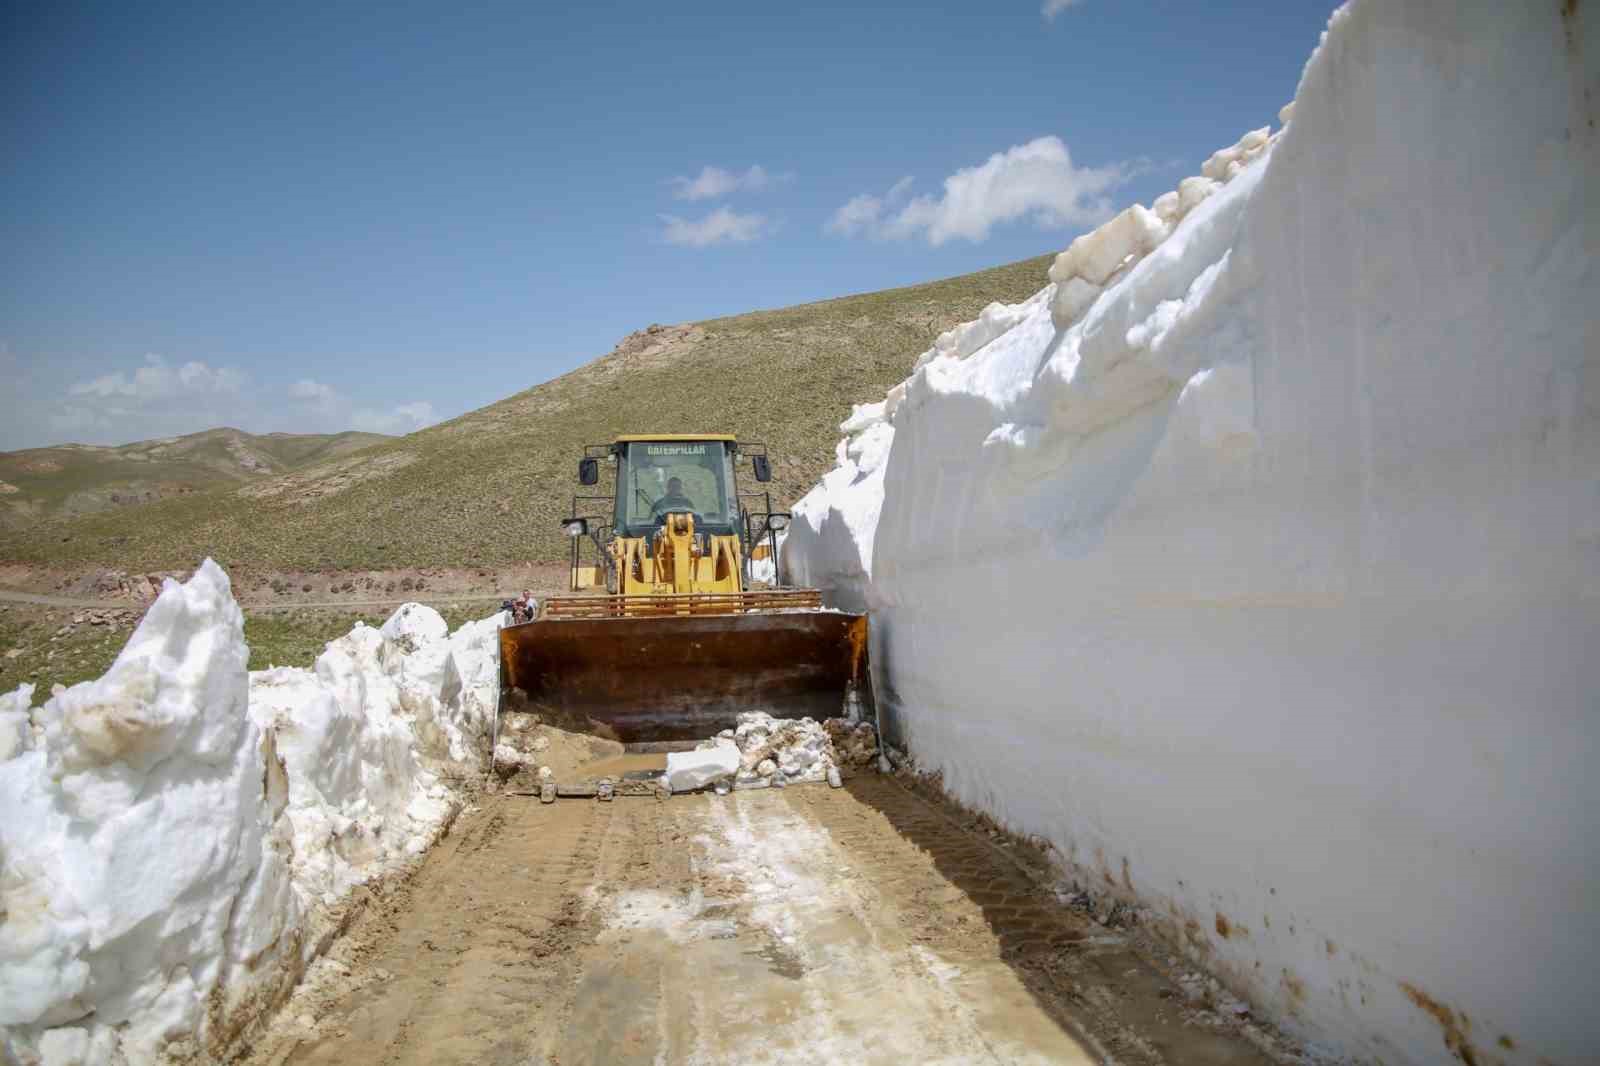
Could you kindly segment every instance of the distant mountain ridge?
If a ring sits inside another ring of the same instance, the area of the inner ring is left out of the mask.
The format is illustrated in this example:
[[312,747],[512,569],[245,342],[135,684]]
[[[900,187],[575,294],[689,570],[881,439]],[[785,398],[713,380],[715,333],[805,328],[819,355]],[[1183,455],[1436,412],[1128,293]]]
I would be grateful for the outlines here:
[[956,277],[905,287],[679,325],[653,325],[625,337],[612,352],[557,378],[430,428],[355,451],[313,459],[269,477],[242,475],[209,491],[176,494],[147,504],[0,528],[0,560],[63,566],[113,566],[151,570],[187,568],[209,555],[225,566],[317,570],[514,564],[565,559],[571,544],[557,526],[579,492],[575,471],[584,445],[608,441],[618,433],[719,432],[766,444],[773,461],[772,501],[777,507],[791,504],[833,465],[839,424],[862,396],[878,395],[904,378],[941,332],[977,316],[990,302],[1017,303],[1047,285],[1048,255]]
[[305,466],[354,452],[389,439],[385,435],[350,431],[336,434],[247,433],[228,426],[185,435],[153,439],[117,446],[70,444],[0,453],[0,525],[17,526],[53,518],[69,518],[114,508],[134,507],[181,495],[205,493],[297,470]]

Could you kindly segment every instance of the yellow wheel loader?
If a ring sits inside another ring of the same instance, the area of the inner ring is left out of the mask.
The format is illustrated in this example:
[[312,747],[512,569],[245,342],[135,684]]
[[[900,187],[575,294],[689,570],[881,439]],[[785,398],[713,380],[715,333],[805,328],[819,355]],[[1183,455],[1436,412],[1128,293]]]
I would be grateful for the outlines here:
[[500,630],[501,702],[510,697],[555,721],[631,745],[702,739],[734,725],[739,712],[762,711],[783,718],[872,715],[866,616],[823,610],[819,591],[754,580],[755,563],[776,576],[777,533],[786,527],[790,515],[773,510],[766,490],[740,492],[739,474],[746,463],[756,484],[768,483],[772,470],[764,445],[738,442],[732,435],[655,435],[618,436],[611,444],[589,446],[579,464],[578,481],[585,487],[600,486],[609,471],[609,494],[573,496],[572,514],[561,524],[571,540],[571,595],[547,598],[536,619]]

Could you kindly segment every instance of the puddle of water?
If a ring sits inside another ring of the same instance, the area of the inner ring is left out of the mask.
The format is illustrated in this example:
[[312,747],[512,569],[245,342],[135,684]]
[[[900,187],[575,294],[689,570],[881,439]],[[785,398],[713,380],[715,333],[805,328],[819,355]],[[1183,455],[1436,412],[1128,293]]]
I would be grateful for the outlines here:
[[601,777],[608,777],[615,781],[627,777],[631,779],[641,779],[664,773],[666,769],[666,755],[661,753],[625,753],[583,764],[575,773],[584,782],[598,781]]

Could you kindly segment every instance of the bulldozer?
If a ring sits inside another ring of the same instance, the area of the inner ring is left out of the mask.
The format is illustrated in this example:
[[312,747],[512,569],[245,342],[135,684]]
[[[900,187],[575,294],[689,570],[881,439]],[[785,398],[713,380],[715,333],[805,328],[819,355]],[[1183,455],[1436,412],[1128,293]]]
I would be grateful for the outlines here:
[[[587,446],[578,466],[579,485],[597,492],[573,495],[571,513],[560,523],[570,542],[570,594],[545,598],[533,620],[506,626],[498,634],[502,705],[509,699],[576,728],[645,751],[649,745],[698,740],[734,726],[739,712],[760,710],[779,718],[872,717],[866,616],[823,609],[820,591],[778,583],[777,537],[792,517],[770,505],[771,462],[764,445],[717,434],[620,435],[607,444]],[[741,492],[740,475],[746,466],[758,489]]]

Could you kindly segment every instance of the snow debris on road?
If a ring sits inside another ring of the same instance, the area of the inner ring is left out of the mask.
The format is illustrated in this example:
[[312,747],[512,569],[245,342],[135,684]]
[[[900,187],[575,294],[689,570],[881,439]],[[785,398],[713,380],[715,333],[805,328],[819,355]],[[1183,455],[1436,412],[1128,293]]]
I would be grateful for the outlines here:
[[825,781],[829,769],[838,766],[829,732],[812,718],[780,719],[763,712],[746,712],[738,715],[735,729],[723,731],[719,736],[732,741],[737,746],[739,757],[735,780],[738,785],[804,783]]
[[[700,743],[694,751],[668,754],[666,777],[673,793],[715,786],[722,795],[724,786],[768,787],[827,781],[843,767],[856,768],[870,764],[876,752],[876,733],[870,724],[831,719],[821,723],[811,718],[791,719],[777,718],[763,711],[738,714],[735,728],[722,730],[716,737]],[[835,745],[844,744],[844,755]]]
[[30,1063],[126,1062],[132,1066],[214,1054],[288,989],[327,942],[335,908],[352,887],[395,871],[430,845],[461,803],[446,781],[477,768],[486,742],[496,617],[448,634],[436,611],[408,603],[380,631],[361,625],[329,645],[312,670],[283,668],[248,673],[242,615],[222,569],[207,559],[187,583],[168,582],[104,677],[59,690],[39,708],[28,684],[0,698],[0,854],[0,1046],[7,1061]]
[[541,765],[539,760],[533,752],[521,750],[503,738],[496,745],[493,752],[494,771],[503,780],[512,778],[521,773],[530,772],[536,775]]
[[[1600,743],[1600,611],[1600,348],[1594,341],[1600,174],[1600,21],[1573,7],[1476,0],[1355,1],[1335,12],[1277,132],[1253,129],[1148,206],[1133,205],[1059,254],[1042,290],[941,336],[906,380],[851,413],[832,470],[794,509],[779,569],[841,609],[870,611],[875,685],[887,740],[908,751],[958,799],[1074,858],[1075,876],[1171,918],[1172,934],[1264,1015],[1347,1057],[1432,1062],[1445,1044],[1485,1059],[1515,1045],[1518,1060],[1582,1061],[1598,1040],[1585,974],[1600,925],[1591,892],[1600,803],[1589,753]],[[1516,981],[1483,959],[1520,959]]]
[[693,751],[667,753],[665,774],[668,786],[672,792],[689,792],[710,786],[733,777],[741,767],[740,749],[732,739],[719,738],[713,741],[701,744]]
[[851,769],[865,769],[875,767],[879,752],[876,729],[870,722],[860,722],[852,723],[843,719],[827,719],[823,724],[831,740],[836,764],[840,767]]

